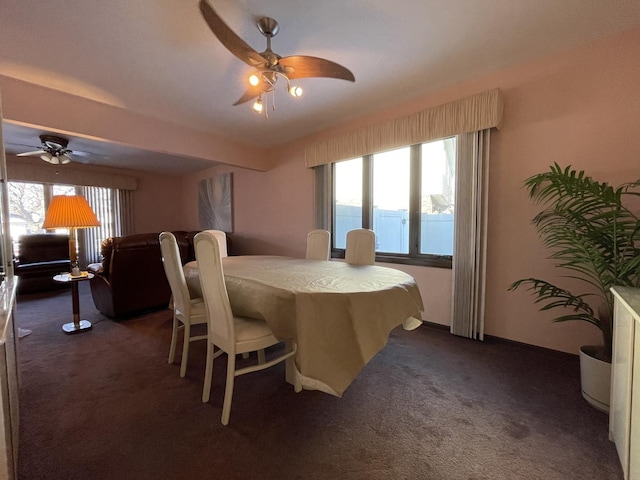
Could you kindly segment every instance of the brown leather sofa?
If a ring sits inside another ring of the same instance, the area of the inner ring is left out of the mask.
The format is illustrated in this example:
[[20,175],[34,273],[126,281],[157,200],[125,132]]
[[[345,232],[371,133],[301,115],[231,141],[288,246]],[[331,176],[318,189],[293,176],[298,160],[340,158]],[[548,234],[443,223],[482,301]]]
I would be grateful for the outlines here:
[[69,236],[62,234],[29,234],[18,237],[18,253],[14,263],[14,272],[18,279],[17,294],[24,294],[64,288],[68,288],[69,284],[65,282],[57,282],[52,279],[57,274],[70,271],[69,250]]
[[[171,292],[163,267],[158,233],[135,234],[121,237],[111,237],[103,241],[101,249],[103,262],[90,265],[87,269],[95,275],[90,281],[92,296],[96,308],[108,318],[120,319],[144,312],[168,307]],[[178,243],[183,264],[195,259],[193,239],[197,231],[174,231]]]

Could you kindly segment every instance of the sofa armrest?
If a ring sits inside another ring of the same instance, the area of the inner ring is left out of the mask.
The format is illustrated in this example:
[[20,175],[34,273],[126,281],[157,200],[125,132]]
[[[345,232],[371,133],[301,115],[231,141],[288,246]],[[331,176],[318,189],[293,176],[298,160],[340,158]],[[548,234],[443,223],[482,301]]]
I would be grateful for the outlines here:
[[87,271],[94,274],[94,275],[98,275],[102,273],[103,271],[103,264],[101,263],[92,263],[87,266]]
[[109,318],[115,318],[115,314],[113,301],[113,297],[111,285],[107,279],[102,274],[95,274],[93,278],[90,280],[90,284],[92,296],[96,309]]

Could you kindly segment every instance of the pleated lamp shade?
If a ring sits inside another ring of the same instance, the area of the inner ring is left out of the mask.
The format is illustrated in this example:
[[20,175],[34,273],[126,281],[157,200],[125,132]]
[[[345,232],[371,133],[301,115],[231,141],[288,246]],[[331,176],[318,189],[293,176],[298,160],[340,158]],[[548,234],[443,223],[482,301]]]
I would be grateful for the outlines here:
[[72,196],[62,195],[57,196],[53,196],[45,217],[42,227],[44,229],[67,228],[72,229],[94,227],[100,226],[100,223],[87,201],[83,196],[77,195]]

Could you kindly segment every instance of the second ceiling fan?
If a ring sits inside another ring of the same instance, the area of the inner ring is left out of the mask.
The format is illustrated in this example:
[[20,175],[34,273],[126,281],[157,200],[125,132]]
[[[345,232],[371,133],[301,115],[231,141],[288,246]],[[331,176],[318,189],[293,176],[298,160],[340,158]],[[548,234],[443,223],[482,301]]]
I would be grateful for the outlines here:
[[297,97],[302,94],[302,88],[291,85],[291,80],[303,78],[316,78],[320,77],[341,79],[354,82],[355,78],[352,72],[341,65],[326,59],[310,56],[297,55],[282,57],[271,50],[271,38],[279,32],[278,22],[269,17],[262,17],[258,19],[257,24],[258,30],[267,38],[267,45],[265,50],[259,53],[251,47],[227,26],[206,0],[200,0],[200,10],[204,19],[212,31],[224,46],[234,55],[242,61],[255,69],[249,78],[249,85],[246,91],[233,105],[238,105],[257,98],[253,108],[258,113],[263,113],[263,95],[273,91],[277,80],[280,76],[286,83],[286,89],[292,96]]
[[51,135],[40,135],[41,147],[37,150],[17,154],[17,156],[37,156],[48,163],[56,165],[69,163],[74,152],[67,148],[68,144],[68,140],[59,136]]
[[[44,161],[53,165],[62,165],[70,163],[72,161],[78,161],[82,163],[88,163],[84,158],[109,158],[104,155],[84,151],[80,151],[74,148],[73,150],[69,148],[69,139],[53,134],[41,134],[39,137],[41,143],[40,147],[30,147],[39,149],[15,154],[19,157],[38,157]],[[29,147],[28,145],[16,145],[22,147]]]

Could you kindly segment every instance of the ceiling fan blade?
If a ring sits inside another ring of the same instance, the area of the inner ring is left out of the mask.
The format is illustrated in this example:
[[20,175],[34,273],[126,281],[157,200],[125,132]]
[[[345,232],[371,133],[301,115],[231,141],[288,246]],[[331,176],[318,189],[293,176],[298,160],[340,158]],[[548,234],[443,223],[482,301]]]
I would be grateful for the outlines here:
[[285,75],[290,79],[320,77],[341,79],[355,82],[355,78],[352,72],[346,68],[334,62],[321,58],[309,56],[288,56],[280,59],[278,63],[284,70]]
[[46,153],[45,150],[40,149],[40,150],[22,153],[17,154],[16,156],[38,156],[42,154]]
[[255,66],[267,64],[267,60],[252,48],[225,24],[224,22],[207,2],[206,0],[200,0],[199,7],[204,19],[212,31],[220,41],[231,53],[244,62],[251,66]]
[[259,96],[261,92],[260,91],[259,89],[255,88],[249,88],[233,105],[233,106],[240,105],[240,104],[245,103]]

